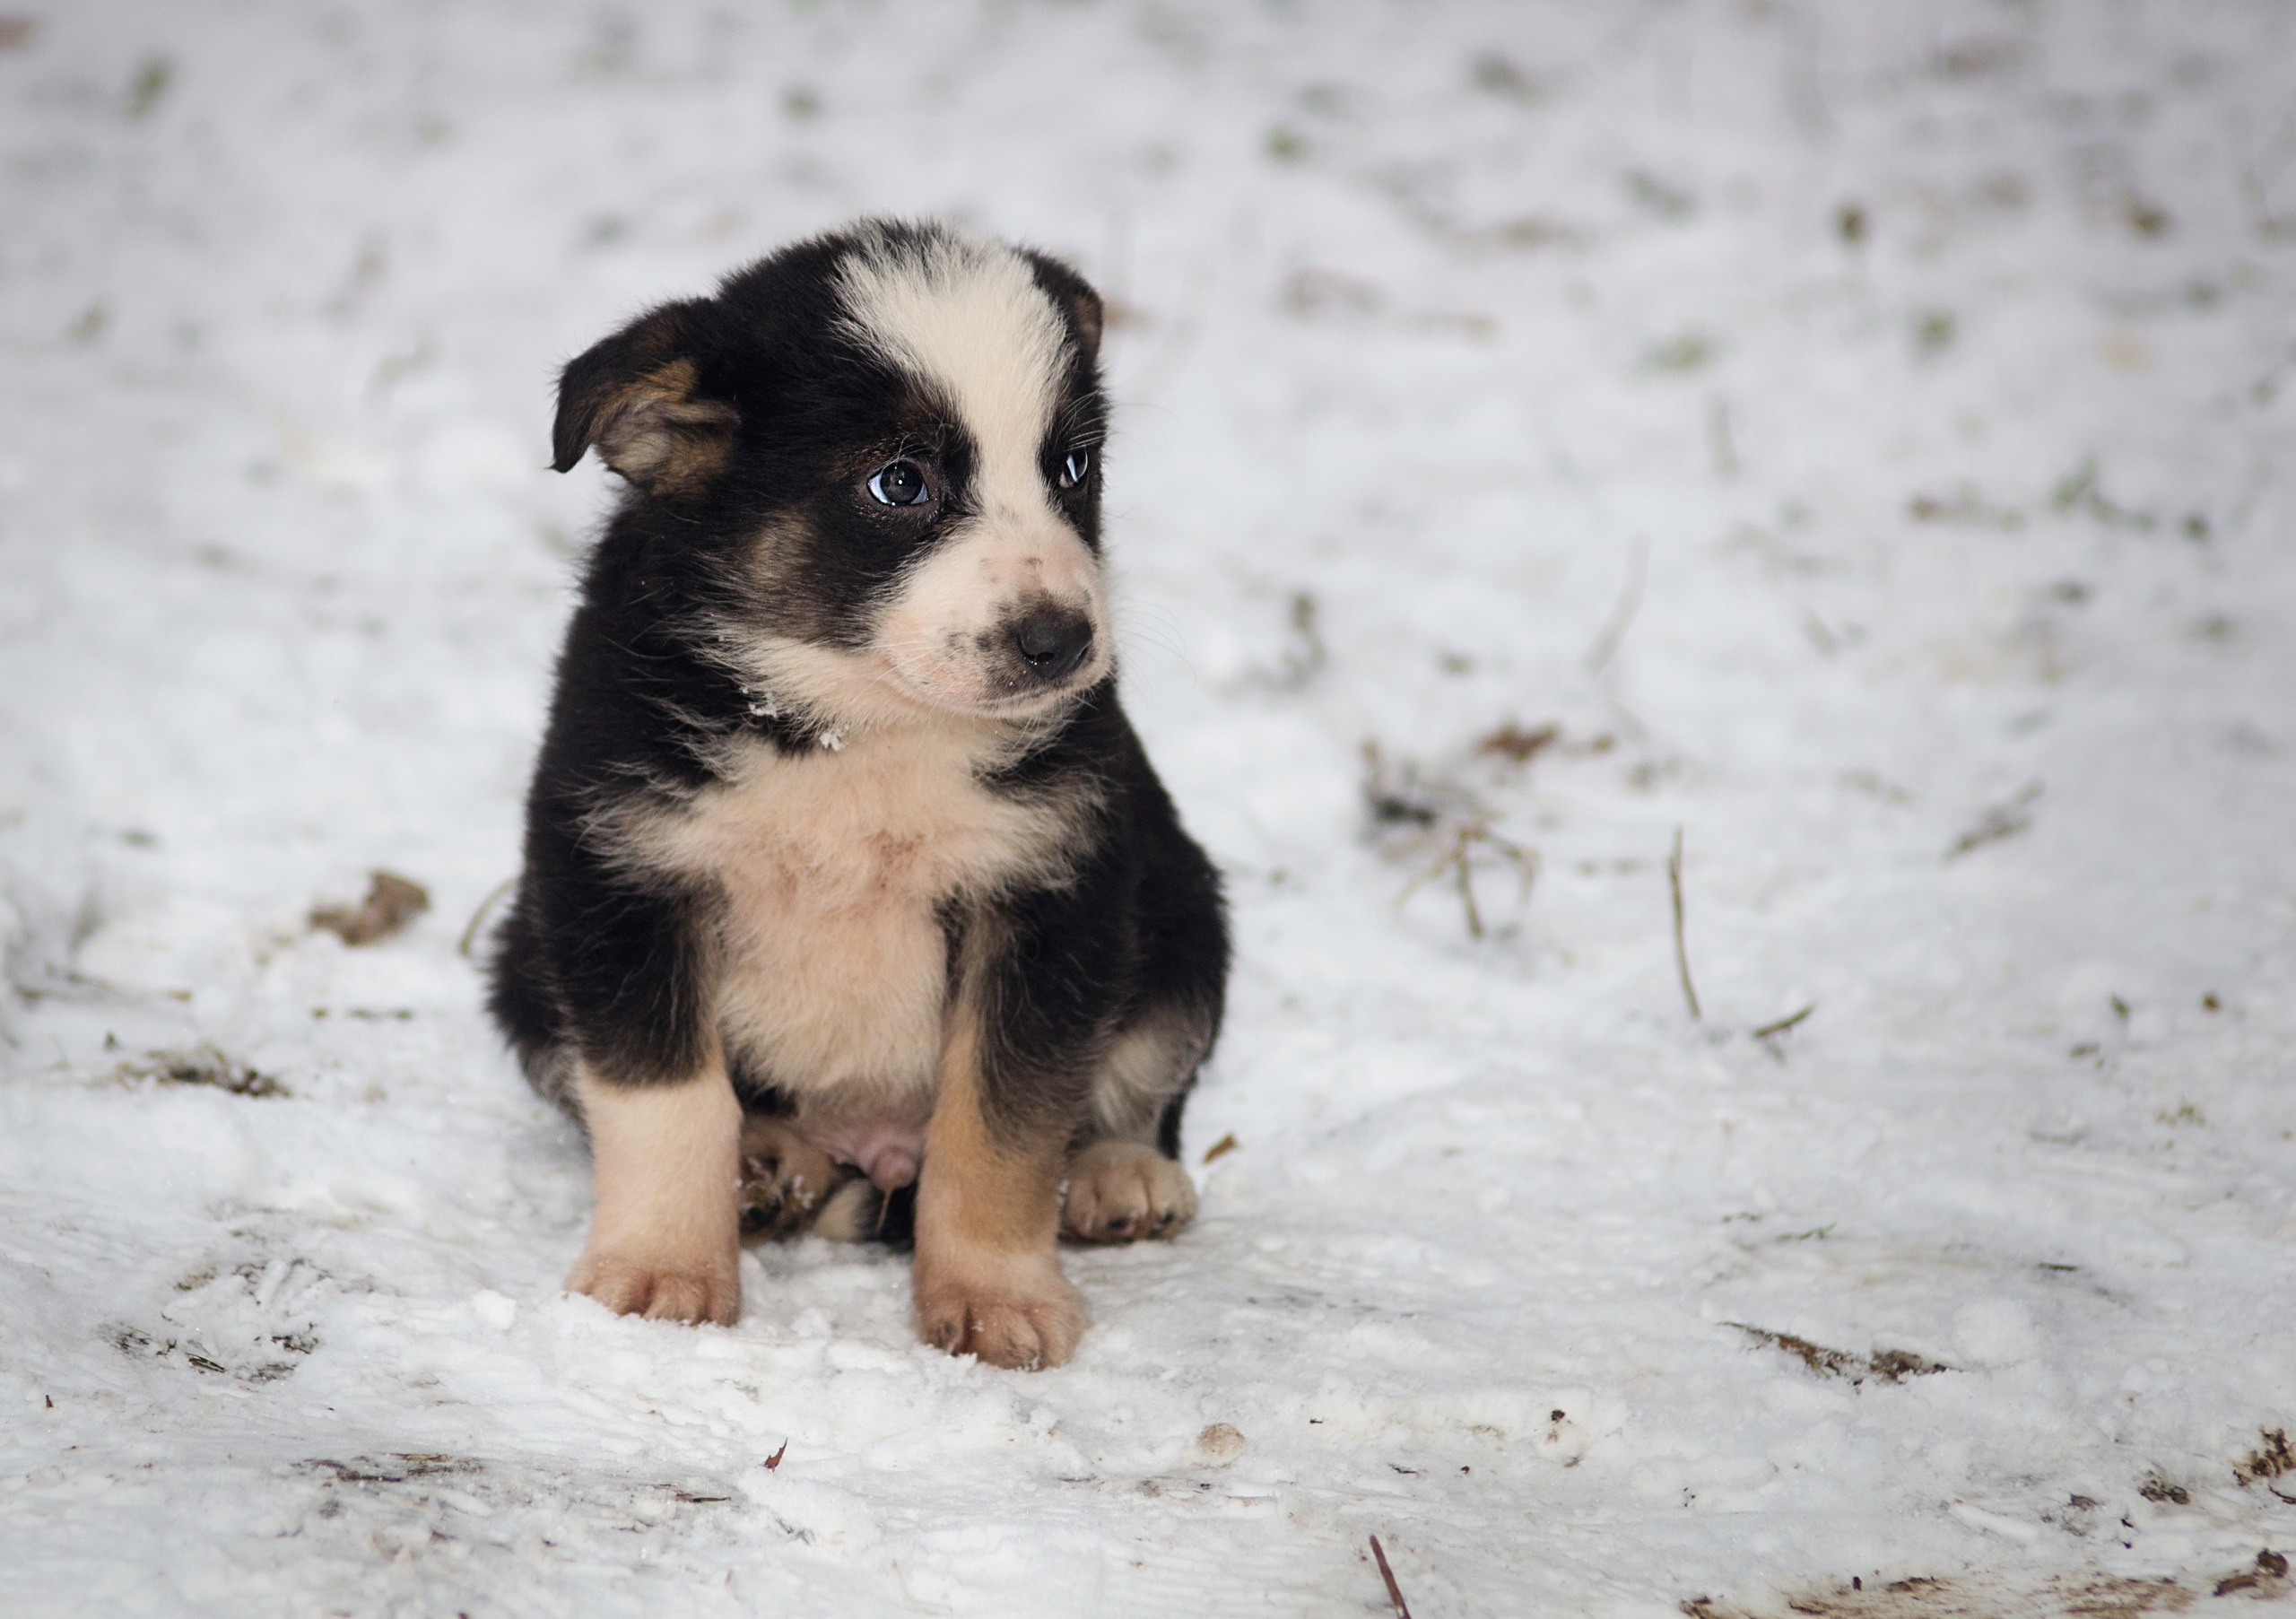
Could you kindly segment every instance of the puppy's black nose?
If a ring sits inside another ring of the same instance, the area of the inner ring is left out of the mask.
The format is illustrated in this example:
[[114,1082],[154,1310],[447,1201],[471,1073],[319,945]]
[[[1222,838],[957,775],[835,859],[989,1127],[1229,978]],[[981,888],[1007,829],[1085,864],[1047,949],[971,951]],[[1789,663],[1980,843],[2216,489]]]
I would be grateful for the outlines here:
[[1074,671],[1089,656],[1093,643],[1093,628],[1088,618],[1066,610],[1047,607],[1032,611],[1013,626],[1012,641],[1032,673],[1045,681],[1058,681]]

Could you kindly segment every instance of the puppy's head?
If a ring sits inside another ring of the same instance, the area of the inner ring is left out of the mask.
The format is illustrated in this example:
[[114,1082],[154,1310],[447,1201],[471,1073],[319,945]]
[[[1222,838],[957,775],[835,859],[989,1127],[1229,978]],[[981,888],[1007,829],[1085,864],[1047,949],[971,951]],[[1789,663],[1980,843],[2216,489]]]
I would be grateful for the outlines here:
[[561,382],[555,464],[570,469],[592,445],[665,520],[650,529],[709,568],[714,605],[692,631],[767,699],[826,725],[867,724],[928,712],[1015,718],[1047,713],[1105,678],[1113,663],[1099,539],[1100,461],[1106,414],[1096,365],[1102,308],[1090,286],[1056,260],[939,226],[871,222],[792,248],[726,280],[716,297],[663,306],[570,363]]

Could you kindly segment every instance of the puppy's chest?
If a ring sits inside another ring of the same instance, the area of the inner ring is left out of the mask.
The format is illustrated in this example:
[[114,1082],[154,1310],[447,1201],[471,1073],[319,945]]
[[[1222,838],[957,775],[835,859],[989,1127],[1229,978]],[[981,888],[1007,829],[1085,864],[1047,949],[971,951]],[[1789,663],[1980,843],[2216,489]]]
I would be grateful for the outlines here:
[[732,1054],[797,1101],[802,1112],[830,1118],[874,1116],[928,1107],[941,1047],[949,974],[944,918],[949,909],[1046,867],[1058,846],[1059,823],[1042,805],[995,792],[979,785],[976,753],[943,738],[893,736],[859,738],[841,752],[782,757],[761,747],[742,760],[724,785],[705,791],[666,832],[674,866],[713,880],[724,896],[718,1017]]

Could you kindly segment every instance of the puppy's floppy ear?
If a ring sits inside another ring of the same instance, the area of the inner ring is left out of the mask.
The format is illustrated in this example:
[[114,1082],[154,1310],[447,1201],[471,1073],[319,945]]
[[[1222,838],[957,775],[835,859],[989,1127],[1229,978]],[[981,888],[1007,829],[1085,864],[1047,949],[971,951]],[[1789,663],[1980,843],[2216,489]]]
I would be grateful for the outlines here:
[[1104,304],[1099,294],[1083,277],[1063,262],[1040,252],[1030,251],[1026,254],[1039,285],[1064,312],[1073,335],[1087,360],[1096,359],[1105,324]]
[[709,310],[705,301],[692,300],[663,306],[601,342],[566,366],[561,375],[553,438],[554,470],[569,472],[594,444],[607,466],[648,492],[658,496],[697,493],[717,476],[731,450],[738,413],[729,402],[701,396],[695,338]]

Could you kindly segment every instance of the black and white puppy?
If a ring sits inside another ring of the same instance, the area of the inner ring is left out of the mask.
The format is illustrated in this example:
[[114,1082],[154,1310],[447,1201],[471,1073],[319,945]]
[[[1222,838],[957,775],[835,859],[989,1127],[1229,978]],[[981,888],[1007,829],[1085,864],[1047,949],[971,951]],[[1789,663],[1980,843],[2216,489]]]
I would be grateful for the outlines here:
[[1181,1107],[1222,1021],[1229,944],[1216,872],[1187,835],[1118,703],[1099,522],[1106,409],[1096,363],[1102,305],[1084,281],[1056,260],[935,224],[867,222],[787,248],[726,279],[714,297],[665,304],[570,362],[562,375],[553,448],[561,473],[594,447],[630,486],[587,566],[529,800],[524,875],[494,962],[491,1006],[535,1084],[586,1126],[594,1156],[597,1208],[569,1286],[620,1312],[691,1321],[735,1320],[743,1223],[848,1232],[913,1196],[915,1327],[927,1343],[1010,1367],[1055,1366],[1071,1355],[1086,1316],[1056,1256],[1060,1231],[1100,1241],[1170,1233],[1196,1212],[1195,1190],[1176,1161]]

